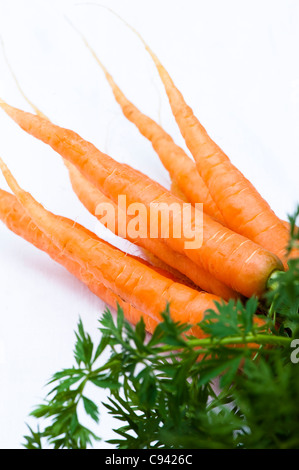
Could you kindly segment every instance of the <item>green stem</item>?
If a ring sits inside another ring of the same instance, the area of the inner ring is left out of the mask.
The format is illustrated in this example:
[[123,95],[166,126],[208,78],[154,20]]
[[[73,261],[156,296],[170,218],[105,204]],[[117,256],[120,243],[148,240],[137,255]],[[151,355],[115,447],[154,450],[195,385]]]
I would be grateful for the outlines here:
[[[193,339],[186,341],[184,346],[165,345],[158,348],[158,353],[164,353],[178,351],[184,348],[193,349],[200,348],[197,352],[200,354],[208,354],[214,346],[244,345],[248,350],[248,344],[254,343],[255,347],[250,348],[253,352],[258,351],[257,345],[272,345],[288,347],[292,340],[291,338],[266,334],[253,334],[251,333],[244,336],[233,336],[220,339],[205,338],[201,339]],[[109,363],[93,371],[89,374],[89,378],[95,377],[100,373],[106,370],[109,370],[111,363]],[[140,361],[150,358],[146,355],[140,354],[139,357]],[[240,347],[237,351],[241,351]],[[165,355],[164,358],[169,357]]]
[[272,302],[269,310],[269,317],[272,318],[274,325],[276,322],[276,311],[274,309],[274,302]]
[[[186,346],[191,348],[202,347],[209,347],[221,345],[233,345],[253,343],[257,344],[266,345],[289,346],[292,340],[291,338],[266,334],[253,334],[251,333],[245,336],[235,336],[227,337],[218,340],[209,338],[197,339],[193,339],[186,342]],[[163,351],[167,351],[177,349],[180,347],[168,346],[164,346],[160,348]]]

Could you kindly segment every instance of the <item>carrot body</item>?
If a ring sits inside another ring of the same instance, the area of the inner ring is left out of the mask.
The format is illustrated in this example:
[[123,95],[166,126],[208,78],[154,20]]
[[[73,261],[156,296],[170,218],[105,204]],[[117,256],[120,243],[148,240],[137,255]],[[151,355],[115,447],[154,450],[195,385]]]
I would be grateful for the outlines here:
[[[118,303],[123,310],[125,316],[131,323],[136,324],[142,316],[146,326],[146,330],[151,334],[154,330],[157,322],[147,315],[136,309],[131,305],[123,300],[113,292],[97,281],[91,273],[83,269],[79,264],[68,257],[41,231],[27,214],[17,200],[15,196],[0,189],[0,218],[12,232],[23,238],[42,251],[46,252],[52,259],[60,264],[89,288],[94,294],[111,307],[116,309]],[[70,226],[74,225],[73,221],[69,221]]]
[[[217,295],[226,300],[238,297],[237,293],[221,282],[211,276],[209,272],[205,271],[184,255],[177,253],[158,239],[144,238],[131,238],[127,231],[126,238],[131,242],[146,250],[151,261],[157,264],[157,260],[152,258],[151,254],[163,261],[163,265],[158,264],[164,269],[169,269],[169,266],[175,270],[175,274],[179,277],[180,273],[187,277],[183,280],[186,284],[187,278],[193,281],[195,285],[206,291]],[[115,222],[114,226],[116,235],[120,235],[118,231],[118,219],[120,208],[108,198],[82,175],[73,165],[66,161],[66,165],[68,169],[73,189],[82,203],[89,211],[93,215],[97,216],[97,209],[101,203],[109,204],[113,204],[115,215]]]
[[181,189],[176,182],[177,181],[171,180],[171,184],[170,189],[173,194],[177,197],[181,199],[185,202],[191,202],[188,198],[187,196]]
[[157,57],[148,46],[144,43],[155,64],[166,91],[173,114],[187,145],[195,160],[199,174],[207,186],[214,201],[221,212],[226,226],[250,239],[276,254],[286,264],[286,248],[288,240],[288,233],[286,229],[269,205],[262,197],[255,188],[231,162],[229,158],[209,136],[204,128],[195,116],[192,110],[186,103],[183,96],[174,84],[170,76]]
[[[57,126],[45,119],[22,111],[0,102],[1,106],[11,118],[15,120],[22,129],[48,144],[63,157],[75,165],[84,176],[103,192],[107,196],[116,202],[119,194],[127,196],[127,205],[139,201],[148,208],[153,201],[160,204],[165,203],[168,209],[174,202],[181,209],[183,202],[160,185],[141,173],[127,165],[121,164],[101,152],[92,144],[86,141],[74,132]],[[234,290],[248,297],[252,295],[259,295],[264,292],[269,277],[274,270],[282,270],[283,266],[279,259],[273,254],[246,238],[229,230],[213,220],[207,215],[203,213],[203,243],[200,249],[186,249],[185,243],[191,240],[186,237],[176,238],[170,235],[169,238],[164,238],[164,242],[174,250],[184,254],[201,267]],[[191,208],[191,221],[185,224],[191,231],[195,226],[195,209]],[[177,217],[177,211],[173,217]]]

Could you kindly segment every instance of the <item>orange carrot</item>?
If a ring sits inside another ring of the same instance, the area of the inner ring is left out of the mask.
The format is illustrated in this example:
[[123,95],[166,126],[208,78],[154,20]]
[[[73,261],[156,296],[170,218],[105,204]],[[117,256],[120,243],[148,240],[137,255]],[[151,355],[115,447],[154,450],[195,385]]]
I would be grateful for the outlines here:
[[[0,105],[12,119],[27,132],[48,144],[63,157],[75,165],[82,173],[88,179],[107,196],[117,203],[118,194],[125,195],[127,204],[141,202],[148,210],[153,201],[158,204],[165,203],[164,209],[169,215],[169,208],[173,203],[175,206],[172,218],[173,227],[177,228],[176,219],[180,220],[183,202],[153,180],[127,165],[119,163],[100,151],[92,144],[86,141],[73,131],[62,128],[42,118],[12,107],[1,100]],[[186,242],[190,242],[190,236],[175,237],[172,233],[167,237],[159,234],[166,244],[176,251],[185,255],[217,279],[226,284],[232,289],[247,297],[254,295],[261,295],[265,290],[267,282],[273,271],[283,269],[282,263],[277,256],[242,236],[224,227],[203,213],[203,242],[200,248],[186,248]],[[191,221],[185,221],[184,232],[194,233],[198,212],[191,206]]]
[[204,128],[195,116],[192,110],[186,103],[183,96],[174,84],[170,76],[157,57],[139,34],[137,33],[155,64],[166,91],[173,114],[187,145],[195,160],[199,174],[205,182],[214,201],[221,212],[226,226],[240,234],[245,236],[277,255],[284,263],[286,268],[286,248],[288,241],[288,232],[283,224],[257,190],[231,162],[229,158],[209,136]]
[[127,98],[115,82],[112,77],[80,31],[73,26],[80,35],[89,50],[103,71],[115,97],[124,114],[131,122],[135,124],[141,134],[151,141],[153,147],[160,159],[172,178],[191,203],[203,203],[203,208],[206,213],[221,222],[224,222],[222,215],[211,197],[207,186],[197,172],[195,163],[190,158],[182,148],[175,144],[171,136],[159,125],[155,121],[144,114],[131,102]]
[[[34,223],[24,210],[17,200],[16,197],[9,193],[0,189],[0,218],[10,230],[32,244],[39,249],[47,253],[52,259],[60,264],[81,281],[98,297],[115,310],[118,304],[123,310],[125,316],[131,323],[135,324],[143,317],[146,326],[146,330],[151,334],[154,330],[157,322],[147,315],[136,309],[131,305],[123,300],[112,291],[96,280],[94,276],[87,270],[84,270],[80,264],[72,260],[53,243]],[[71,227],[79,225],[70,220],[63,218],[68,221]],[[84,230],[82,226],[79,227]]]
[[214,295],[203,292],[199,292],[160,274],[158,272],[108,244],[96,239],[75,225],[72,226],[67,222],[44,209],[42,205],[36,202],[30,194],[22,190],[0,158],[0,167],[7,182],[19,201],[38,228],[65,254],[78,263],[83,268],[94,275],[97,280],[124,300],[151,317],[156,321],[160,321],[161,317],[160,313],[165,309],[166,304],[170,302],[171,315],[175,321],[185,322],[191,325],[190,333],[201,338],[203,333],[197,324],[202,320],[206,310],[215,308],[215,301],[221,302],[220,298]]

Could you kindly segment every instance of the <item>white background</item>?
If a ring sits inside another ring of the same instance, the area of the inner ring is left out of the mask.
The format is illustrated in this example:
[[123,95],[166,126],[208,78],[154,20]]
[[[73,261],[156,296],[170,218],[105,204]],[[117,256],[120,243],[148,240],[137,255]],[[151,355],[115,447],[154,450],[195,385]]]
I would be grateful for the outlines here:
[[[281,218],[292,212],[299,201],[298,187],[299,71],[298,53],[299,37],[299,0],[103,0],[102,4],[108,5],[139,30],[165,66],[208,132],[228,154],[233,162],[256,186]],[[151,146],[123,116],[101,71],[77,34],[65,20],[66,14],[82,31],[128,97],[143,111],[161,123],[172,135],[178,143],[183,144],[153,64],[139,40],[111,13],[92,5],[79,5],[72,0],[0,0],[0,30],[9,60],[26,94],[55,123],[73,129],[118,160],[128,162],[168,187],[169,179]],[[34,406],[40,403],[45,394],[44,384],[55,371],[72,365],[74,334],[79,315],[94,339],[98,337],[97,326],[105,305],[73,277],[42,253],[10,232],[0,224],[0,448],[19,448],[26,429],[25,422],[35,425],[28,415]],[[108,239],[110,235],[99,228],[95,221],[80,204],[71,190],[67,174],[59,156],[48,147],[22,132],[2,111],[0,117],[0,153],[22,186],[51,211],[74,219]],[[11,104],[31,110],[18,91],[0,49],[0,96]],[[113,436],[112,427],[116,425],[101,407],[101,422],[97,430],[103,439],[97,447],[109,447],[104,441]],[[99,401],[105,399],[105,392],[90,390],[90,396]],[[115,243],[131,251],[129,244],[114,239]],[[8,188],[0,176],[0,188]]]

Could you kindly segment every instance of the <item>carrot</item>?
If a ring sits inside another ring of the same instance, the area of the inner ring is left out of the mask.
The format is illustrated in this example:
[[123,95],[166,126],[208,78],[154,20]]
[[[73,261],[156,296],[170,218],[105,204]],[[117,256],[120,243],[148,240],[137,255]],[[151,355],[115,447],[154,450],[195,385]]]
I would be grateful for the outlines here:
[[[62,128],[42,118],[12,107],[1,100],[0,105],[11,118],[24,130],[39,139],[48,144],[63,157],[75,165],[82,173],[88,179],[107,196],[116,202],[119,194],[126,195],[127,204],[141,202],[148,210],[153,201],[160,204],[166,204],[165,211],[169,212],[170,205],[175,203],[175,209],[172,220],[174,229],[178,229],[176,220],[180,218],[183,202],[157,183],[128,165],[121,164],[101,152],[93,145],[83,139],[73,131]],[[203,213],[203,242],[200,248],[186,248],[186,242],[190,242],[190,237],[184,235],[177,238],[171,234],[168,238],[159,233],[163,241],[174,250],[185,255],[216,278],[244,296],[261,295],[265,290],[269,278],[274,270],[283,270],[283,265],[277,256],[242,236],[227,229]],[[190,220],[185,222],[184,230],[192,234],[197,226],[196,219],[199,214],[192,206]]]
[[[89,272],[81,267],[80,264],[72,260],[67,256],[47,237],[44,234],[34,223],[24,210],[17,200],[16,197],[9,193],[0,189],[0,218],[6,225],[9,229],[29,242],[39,249],[47,253],[52,259],[60,264],[87,286],[95,295],[115,310],[118,304],[123,310],[125,316],[131,323],[135,324],[143,317],[148,332],[152,333],[158,323],[147,315],[136,309],[127,302],[124,301],[112,291],[96,280],[94,276]],[[71,227],[75,224],[71,221],[69,221]]]
[[[125,236],[131,243],[135,244],[144,249],[151,262],[160,266],[166,270],[172,268],[171,272],[179,277],[182,273],[184,278],[180,278],[181,282],[187,283],[187,277],[197,286],[206,291],[217,295],[226,300],[238,297],[237,293],[221,282],[211,276],[209,272],[205,271],[184,255],[174,251],[158,239],[144,238],[131,238],[128,231]],[[82,175],[73,165],[66,161],[66,165],[68,169],[72,186],[79,199],[91,214],[97,217],[97,209],[100,204],[113,204],[115,215],[114,231],[117,235],[121,235],[118,231],[118,221],[120,208],[108,198]],[[98,217],[102,224],[104,219]],[[157,261],[162,260],[162,265]],[[128,217],[127,228],[130,219]],[[152,253],[156,258],[151,257]]]
[[171,314],[174,320],[191,324],[190,333],[201,338],[203,333],[197,324],[202,320],[206,310],[215,308],[215,301],[221,302],[220,298],[214,295],[203,292],[199,292],[175,281],[159,273],[150,267],[104,242],[97,240],[84,230],[75,225],[71,225],[43,208],[30,194],[22,190],[2,160],[0,158],[0,167],[7,182],[19,201],[38,228],[64,253],[86,270],[92,273],[99,282],[136,308],[148,315],[156,321],[160,321],[161,317],[160,313],[165,309],[166,304],[170,303]]
[[182,95],[173,82],[170,76],[157,57],[139,34],[125,22],[141,40],[154,62],[166,91],[173,114],[188,147],[195,160],[199,174],[208,187],[211,196],[222,214],[225,225],[234,231],[248,238],[274,253],[284,262],[284,266],[287,267],[286,248],[288,241],[288,232],[285,226],[255,188],[231,162],[229,158],[209,136],[207,132],[195,116],[192,110],[186,103]]
[[195,164],[181,147],[175,144],[171,136],[158,124],[155,121],[144,114],[131,102],[127,98],[115,82],[112,77],[80,31],[72,25],[75,30],[79,33],[85,44],[98,64],[102,69],[116,99],[127,119],[134,123],[142,135],[151,141],[153,147],[160,159],[162,163],[172,178],[191,203],[203,203],[203,208],[206,213],[220,222],[225,222],[219,210],[213,200],[206,185],[197,172]]

